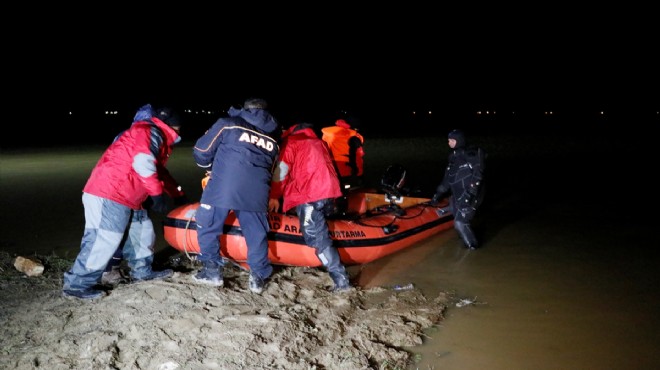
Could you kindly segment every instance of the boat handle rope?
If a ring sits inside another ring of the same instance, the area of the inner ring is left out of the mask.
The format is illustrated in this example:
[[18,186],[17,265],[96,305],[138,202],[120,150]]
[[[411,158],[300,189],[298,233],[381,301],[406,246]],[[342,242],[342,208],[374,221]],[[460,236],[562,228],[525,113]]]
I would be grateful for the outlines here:
[[424,207],[420,209],[418,213],[414,215],[404,217],[395,213],[392,213],[393,218],[388,224],[384,225],[371,225],[363,222],[359,219],[355,220],[354,222],[359,225],[367,227],[380,228],[384,228],[391,227],[395,223],[397,219],[403,219],[401,220],[410,219],[421,216],[422,212],[428,207],[433,205],[425,203],[421,203],[418,205],[423,205]]
[[[420,209],[418,213],[414,215],[405,217],[392,213],[393,218],[388,224],[384,225],[371,225],[363,222],[358,219],[352,221],[357,224],[365,227],[382,228],[386,230],[390,229],[397,219],[411,219],[420,216],[424,210],[428,207],[432,207],[439,208],[436,206],[434,206],[428,203],[419,203],[425,207]],[[192,257],[188,250],[187,241],[188,237],[188,233],[192,220],[195,215],[194,211],[190,216],[186,222],[184,235],[183,238],[183,246],[184,252],[187,258],[191,261],[196,261],[196,258]]]
[[188,232],[190,228],[189,227],[195,214],[194,212],[193,214],[191,214],[187,221],[185,226],[185,230],[183,238],[183,246],[184,252],[187,258],[191,261],[195,261],[196,259],[189,254],[187,246]]

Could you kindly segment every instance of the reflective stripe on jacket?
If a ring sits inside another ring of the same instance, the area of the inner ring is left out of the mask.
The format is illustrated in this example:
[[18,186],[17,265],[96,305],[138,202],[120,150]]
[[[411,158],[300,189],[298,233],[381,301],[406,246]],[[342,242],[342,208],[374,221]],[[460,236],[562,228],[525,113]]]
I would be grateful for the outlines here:
[[206,133],[197,140],[193,149],[193,157],[198,166],[212,173],[202,193],[201,203],[223,208],[255,212],[267,212],[272,173],[279,151],[277,140],[279,125],[273,116],[263,109],[242,109],[230,108],[228,117],[219,118]]

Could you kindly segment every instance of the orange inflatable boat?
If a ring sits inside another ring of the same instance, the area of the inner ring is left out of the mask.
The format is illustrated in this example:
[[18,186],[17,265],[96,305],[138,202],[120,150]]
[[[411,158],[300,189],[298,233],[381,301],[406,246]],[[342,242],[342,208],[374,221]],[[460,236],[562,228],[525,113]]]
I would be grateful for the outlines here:
[[[356,192],[350,194],[347,199],[348,203],[347,212],[340,217],[328,217],[329,230],[344,264],[351,265],[368,263],[408,247],[430,236],[453,227],[453,216],[446,200],[436,205],[431,205],[428,198],[409,197],[405,196],[392,197],[387,194],[366,192]],[[269,258],[273,264],[310,267],[321,266],[313,248],[307,246],[299,230],[298,216],[279,213],[269,213],[270,232],[269,236]],[[167,215],[164,222],[164,237],[170,246],[189,255],[198,254],[200,250],[196,233],[195,212],[200,203],[193,203],[176,208]],[[221,255],[244,266],[247,259],[247,249],[240,225],[232,212],[227,218],[224,233],[221,237]]]

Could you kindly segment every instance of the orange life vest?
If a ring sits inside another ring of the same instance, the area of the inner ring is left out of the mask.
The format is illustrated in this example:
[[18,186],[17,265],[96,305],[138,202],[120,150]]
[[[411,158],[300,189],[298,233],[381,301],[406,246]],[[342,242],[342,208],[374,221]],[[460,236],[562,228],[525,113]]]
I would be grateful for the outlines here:
[[[335,126],[331,126],[322,128],[322,140],[327,143],[331,151],[338,170],[341,177],[350,177],[352,173],[349,164],[349,150],[350,152],[349,139],[356,137],[364,144],[364,138],[357,131],[353,129],[343,120],[338,120]],[[356,154],[356,163],[358,170],[358,176],[362,176],[363,172],[363,161],[364,151],[362,147],[358,147]]]

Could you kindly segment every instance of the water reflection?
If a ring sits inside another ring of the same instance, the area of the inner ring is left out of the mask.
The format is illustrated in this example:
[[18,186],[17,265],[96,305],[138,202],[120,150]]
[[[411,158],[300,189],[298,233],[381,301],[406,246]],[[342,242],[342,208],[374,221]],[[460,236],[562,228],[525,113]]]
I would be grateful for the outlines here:
[[[653,247],[650,221],[626,216],[616,204],[596,199],[608,199],[598,191],[585,200],[565,194],[538,207],[529,208],[535,197],[528,195],[501,194],[509,199],[491,205],[482,226],[485,239],[484,248],[476,251],[465,250],[454,231],[439,234],[414,247],[362,267],[359,280],[367,286],[413,283],[431,297],[448,290],[457,299],[472,299],[476,304],[448,307],[445,318],[437,327],[427,330],[425,344],[410,350],[422,359],[412,369],[474,370],[549,369],[651,369],[660,366],[660,353],[656,347],[660,340],[660,296],[657,289],[660,278],[655,271],[659,261],[657,247]],[[519,214],[522,216],[498,218],[498,213]]]

